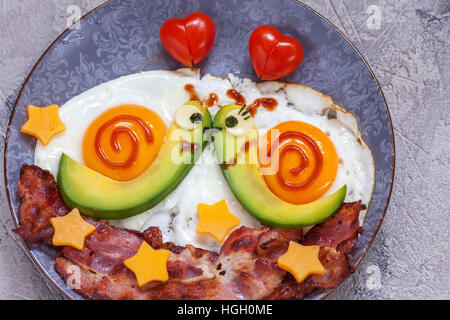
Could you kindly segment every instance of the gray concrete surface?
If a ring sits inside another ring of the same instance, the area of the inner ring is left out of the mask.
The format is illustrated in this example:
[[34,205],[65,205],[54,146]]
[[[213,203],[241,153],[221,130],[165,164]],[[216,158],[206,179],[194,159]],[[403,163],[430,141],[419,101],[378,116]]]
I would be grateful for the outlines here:
[[[386,218],[374,242],[359,266],[358,271],[328,298],[333,299],[450,299],[450,250],[449,246],[450,180],[450,108],[449,104],[450,50],[450,0],[308,0],[304,1],[337,25],[354,43],[368,60],[381,84],[391,111],[394,125],[397,157],[395,186]],[[15,98],[18,88],[42,53],[65,28],[67,17],[67,6],[77,4],[85,12],[104,1],[96,0],[0,0],[0,149],[3,153],[5,133],[11,110],[7,108]],[[10,231],[13,227],[2,182],[0,194],[0,299],[62,299],[61,295],[47,283],[26,256],[17,236]]]

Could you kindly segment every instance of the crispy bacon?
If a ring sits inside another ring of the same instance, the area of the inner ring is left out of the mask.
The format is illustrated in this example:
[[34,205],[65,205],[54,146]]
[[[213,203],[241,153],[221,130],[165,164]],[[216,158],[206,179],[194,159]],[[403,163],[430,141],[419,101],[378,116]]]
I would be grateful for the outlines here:
[[289,245],[289,240],[301,238],[302,230],[298,229],[290,233],[284,233],[277,232],[277,229],[267,227],[259,229],[253,229],[242,227],[232,232],[223,245],[217,263],[217,267],[223,277],[222,282],[227,285],[234,292],[230,299],[261,299],[265,297],[275,290],[279,285],[287,273],[277,266],[277,261],[280,256],[286,252]]
[[301,299],[313,292],[316,289],[332,289],[338,286],[350,273],[354,271],[354,267],[351,262],[352,258],[349,253],[356,243],[358,234],[361,230],[359,223],[359,214],[362,208],[361,200],[360,202],[347,203],[343,204],[339,210],[331,217],[324,222],[312,228],[300,242],[303,245],[320,245],[319,258],[326,272],[321,275],[312,275],[307,278],[301,283],[297,283],[293,277],[288,274],[281,285],[267,298],[276,299]]
[[[70,247],[61,248],[61,257],[56,259],[55,268],[68,285],[86,298],[95,299],[284,299],[303,298],[317,288],[335,288],[350,272],[352,267],[348,253],[356,242],[359,229],[358,216],[361,209],[361,203],[346,204],[328,220],[313,228],[304,238],[301,229],[290,230],[265,227],[258,229],[242,227],[232,232],[224,243],[219,254],[190,246],[181,247],[171,243],[163,243],[161,232],[157,227],[151,227],[143,233],[111,227],[107,222],[83,217],[98,228],[85,240],[85,248],[80,251]],[[19,194],[22,199],[19,214],[21,226],[16,232],[29,241],[50,244],[53,233],[50,218],[67,214],[69,211],[62,201],[53,178],[50,173],[37,167],[23,165],[19,182]],[[125,267],[123,262],[137,252],[142,241],[147,241],[154,249],[166,249],[171,251],[167,265],[169,277],[167,282],[153,281],[144,286],[139,287],[133,273]],[[326,271],[323,275],[313,275],[298,284],[291,275],[277,267],[277,259],[285,252],[291,240],[307,245],[321,245],[319,257]]]
[[310,231],[302,242],[305,245],[317,245],[335,248],[343,242],[351,238],[358,233],[360,229],[358,217],[362,207],[361,201],[354,203],[349,203],[343,204],[338,212],[322,223],[316,226],[312,229]]
[[18,182],[18,189],[19,195],[22,200],[19,211],[20,228],[16,232],[25,239],[31,242],[43,242],[50,245],[53,234],[53,229],[49,221],[53,217],[66,215],[69,211],[62,200],[55,181],[52,174],[35,166],[24,165],[21,169],[20,178]]
[[273,291],[283,278],[286,273],[276,267],[276,259],[287,249],[288,239],[282,238],[267,243],[266,238],[272,231],[268,228],[255,230],[243,227],[237,230],[228,238],[232,241],[226,243],[227,247],[219,256],[211,252],[189,246],[179,247],[169,243],[161,245],[162,238],[157,239],[153,233],[153,240],[160,244],[154,247],[167,249],[171,251],[167,266],[170,280],[166,282],[152,282],[140,288],[138,287],[133,274],[123,265],[123,261],[133,255],[138,250],[141,240],[137,235],[109,226],[102,226],[86,239],[85,248],[81,251],[68,247],[63,248],[63,257],[56,259],[55,270],[66,280],[78,282],[79,287],[74,283],[76,291],[88,298],[95,299],[252,299],[261,298]]
[[[74,283],[76,291],[88,298],[95,299],[151,299],[165,283],[155,282],[150,283],[140,289],[132,272],[126,268],[123,262],[137,252],[142,241],[148,237],[149,230],[144,234],[131,232],[106,225],[101,225],[93,234],[86,239],[85,247],[81,252],[68,246],[63,249],[63,257],[56,259],[55,269],[65,280],[74,278],[79,283]],[[200,282],[213,278],[214,264],[217,255],[204,250],[193,248],[192,246],[178,247],[171,244],[162,244],[162,237],[158,228],[152,228],[150,243],[155,249],[167,249],[171,251],[167,265],[169,276],[169,282],[178,281],[188,283]]]

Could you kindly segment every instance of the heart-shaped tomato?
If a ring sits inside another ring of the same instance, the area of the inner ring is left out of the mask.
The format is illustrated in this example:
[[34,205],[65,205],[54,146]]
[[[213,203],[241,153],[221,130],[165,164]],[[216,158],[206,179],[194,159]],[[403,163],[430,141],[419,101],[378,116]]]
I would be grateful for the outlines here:
[[261,80],[272,80],[279,79],[288,75],[295,71],[300,65],[303,59],[303,49],[299,41],[289,36],[285,36],[274,27],[268,25],[264,25],[255,29],[252,33],[249,40],[249,51],[251,60],[254,68],[258,76]]
[[170,55],[183,64],[189,67],[197,64],[207,57],[213,46],[215,38],[215,26],[213,20],[208,16],[200,12],[195,12],[183,18],[173,18],[166,21],[162,26],[160,30],[160,38],[163,45]]

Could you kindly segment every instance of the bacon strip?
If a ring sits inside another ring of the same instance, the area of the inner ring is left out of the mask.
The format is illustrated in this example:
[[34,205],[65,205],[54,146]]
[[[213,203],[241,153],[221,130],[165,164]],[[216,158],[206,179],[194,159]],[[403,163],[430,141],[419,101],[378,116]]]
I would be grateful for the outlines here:
[[[183,247],[170,243],[164,243],[159,228],[151,227],[143,233],[111,227],[107,222],[83,217],[98,228],[86,239],[85,248],[80,251],[70,247],[62,247],[61,256],[55,260],[55,268],[68,285],[84,297],[91,299],[285,299],[302,298],[317,288],[334,288],[349,274],[352,267],[348,253],[354,246],[359,230],[358,217],[361,207],[360,203],[345,204],[332,218],[313,228],[304,238],[301,229],[291,230],[264,227],[260,229],[253,229],[242,227],[232,232],[224,243],[219,254],[190,246]],[[49,220],[53,217],[65,215],[70,211],[62,201],[55,182],[51,174],[37,167],[23,165],[19,182],[19,194],[22,200],[19,212],[21,227],[15,231],[26,240],[33,242],[43,242],[51,246],[53,230]],[[146,241],[155,249],[166,249],[171,251],[167,265],[169,276],[168,282],[153,281],[142,287],[138,286],[134,274],[124,266],[124,261],[136,253],[142,241]],[[321,245],[319,257],[326,270],[325,274],[311,276],[301,283],[297,283],[292,276],[277,267],[278,257],[286,252],[290,240],[300,242],[306,245]]]
[[[79,276],[81,287],[76,291],[89,298],[98,299],[260,299],[271,293],[282,281],[286,273],[277,267],[276,262],[279,256],[287,250],[289,240],[275,232],[271,228],[251,229],[243,227],[233,232],[223,246],[220,255],[190,246],[179,247],[169,243],[164,245],[158,228],[149,229],[154,240],[148,242],[156,249],[163,248],[171,251],[167,266],[170,280],[166,282],[152,282],[140,288],[138,287],[133,274],[123,264],[124,260],[134,255],[142,240],[135,234],[109,226],[103,225],[87,238],[84,250],[80,251],[69,247],[63,249],[63,258],[57,258],[55,269],[65,280]],[[73,272],[80,272],[76,276]]]
[[49,221],[53,217],[66,215],[70,211],[65,205],[61,198],[55,181],[52,174],[35,166],[24,165],[21,169],[20,178],[18,182],[18,188],[19,196],[22,200],[19,210],[19,218],[21,227],[16,232],[25,239],[31,242],[43,242],[50,245],[53,234],[53,229]]
[[326,272],[321,275],[312,275],[307,278],[301,283],[297,283],[289,273],[280,286],[267,298],[274,299],[301,299],[312,293],[316,289],[331,289],[335,288],[348,276],[354,271],[354,267],[351,262],[352,258],[349,253],[356,243],[359,233],[362,229],[359,225],[359,214],[362,208],[362,202],[344,203],[339,210],[331,217],[322,223],[311,229],[300,243],[304,245],[320,245],[319,258]]

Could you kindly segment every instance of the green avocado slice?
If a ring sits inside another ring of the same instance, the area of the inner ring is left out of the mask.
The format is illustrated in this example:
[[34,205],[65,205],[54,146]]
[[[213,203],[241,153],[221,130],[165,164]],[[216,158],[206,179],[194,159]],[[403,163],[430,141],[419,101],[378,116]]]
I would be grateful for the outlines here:
[[[176,120],[172,123],[157,156],[148,169],[135,179],[124,182],[115,181],[77,162],[66,155],[62,154],[59,165],[58,178],[58,187],[64,201],[69,208],[77,208],[84,215],[100,219],[124,219],[141,213],[152,208],[164,199],[180,184],[199,158],[208,140],[202,136],[211,126],[212,119],[209,110],[194,101],[187,103],[197,105],[203,114],[202,124],[191,130],[183,129],[177,125]],[[186,149],[186,142],[195,147]]]
[[226,128],[226,119],[231,110],[243,108],[238,105],[226,105],[216,114],[213,124],[214,132],[213,139],[218,160],[221,165],[222,171],[233,193],[244,208],[258,220],[267,225],[284,228],[294,228],[310,226],[321,222],[333,214],[341,205],[345,198],[347,189],[346,184],[332,195],[307,204],[297,205],[286,202],[273,194],[266,184],[261,172],[258,160],[258,132],[252,118],[253,127],[243,136],[236,136],[229,133]]

